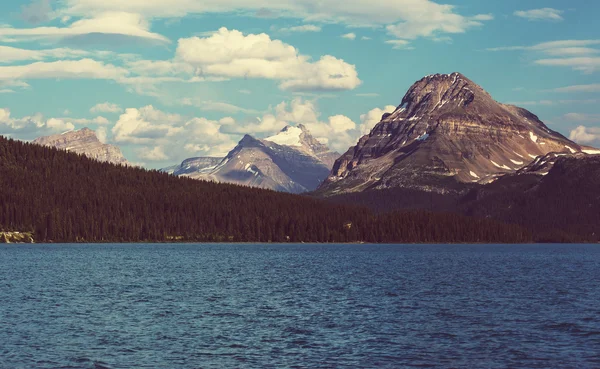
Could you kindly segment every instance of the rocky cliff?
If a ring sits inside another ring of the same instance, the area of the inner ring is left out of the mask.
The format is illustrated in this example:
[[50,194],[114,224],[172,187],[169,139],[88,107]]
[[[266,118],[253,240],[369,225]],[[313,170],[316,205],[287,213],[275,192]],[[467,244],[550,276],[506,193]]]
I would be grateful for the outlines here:
[[91,158],[99,161],[117,164],[127,164],[127,161],[122,154],[120,149],[114,145],[104,144],[99,140],[94,131],[88,128],[84,128],[80,130],[66,132],[62,134],[41,137],[33,141],[36,144],[53,147],[60,149],[85,155]]

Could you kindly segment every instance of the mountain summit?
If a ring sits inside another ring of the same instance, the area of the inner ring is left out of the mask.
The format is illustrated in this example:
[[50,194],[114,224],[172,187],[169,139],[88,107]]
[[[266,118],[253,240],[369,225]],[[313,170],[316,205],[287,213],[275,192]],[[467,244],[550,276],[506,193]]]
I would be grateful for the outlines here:
[[552,152],[572,154],[586,149],[547,127],[538,117],[525,109],[496,102],[486,91],[460,73],[429,75],[412,85],[395,111],[383,115],[382,120],[365,136],[336,161],[330,175],[320,188],[318,192],[329,195],[367,190],[398,187],[442,193],[452,192],[463,183],[488,183],[505,174],[517,172],[538,157]]
[[[304,125],[285,127],[275,135],[261,140],[248,135],[244,136],[233,150],[215,166],[180,173],[192,178],[264,188],[285,192],[298,193],[315,190],[328,175],[338,154],[330,151],[328,147],[314,138]],[[179,167],[190,167],[184,163]]]
[[120,149],[116,146],[102,143],[98,138],[95,131],[88,128],[84,128],[74,131],[70,131],[60,134],[41,137],[32,142],[37,144],[52,147],[85,155],[91,158],[99,161],[117,164],[127,164],[127,160],[124,157]]

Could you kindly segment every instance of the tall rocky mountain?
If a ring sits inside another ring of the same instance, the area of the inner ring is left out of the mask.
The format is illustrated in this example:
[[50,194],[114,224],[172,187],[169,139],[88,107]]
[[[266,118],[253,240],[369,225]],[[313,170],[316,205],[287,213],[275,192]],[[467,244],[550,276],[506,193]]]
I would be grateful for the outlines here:
[[[384,115],[370,133],[362,138],[335,162],[331,173],[316,193],[327,196],[376,189],[400,188],[444,194],[463,191],[466,185],[475,183],[484,184],[492,182],[504,175],[525,170],[533,162],[550,153],[558,155],[569,155],[582,152],[592,154],[598,151],[578,145],[557,132],[550,129],[532,113],[520,107],[498,103],[483,89],[460,73],[430,75],[416,82],[408,91],[395,111]],[[547,173],[547,168],[539,174]]]
[[[182,172],[181,168],[174,171],[175,175],[184,175],[192,178],[227,183],[231,183],[293,193],[300,193],[315,190],[328,175],[338,154],[330,151],[327,146],[322,144],[312,136],[306,127],[301,124],[295,127],[287,126],[276,135],[263,139],[258,139],[246,134],[234,149],[214,167],[207,166]],[[185,161],[180,167],[186,167]],[[174,170],[173,167],[164,170]],[[204,162],[208,158],[201,158]],[[208,164],[213,165],[214,160]]]
[[128,164],[120,149],[116,146],[102,143],[98,138],[95,132],[88,128],[83,128],[79,130],[66,132],[65,133],[37,138],[32,142],[41,145],[48,146],[84,155],[91,158],[99,161],[117,164]]

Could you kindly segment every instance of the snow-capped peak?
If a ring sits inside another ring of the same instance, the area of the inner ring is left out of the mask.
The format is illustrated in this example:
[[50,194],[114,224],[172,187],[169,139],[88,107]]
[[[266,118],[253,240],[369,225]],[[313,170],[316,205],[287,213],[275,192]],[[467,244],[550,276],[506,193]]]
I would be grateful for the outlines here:
[[302,146],[301,140],[301,136],[303,132],[301,128],[289,126],[287,126],[276,135],[269,137],[265,138],[265,140],[273,142],[279,145],[290,146]]

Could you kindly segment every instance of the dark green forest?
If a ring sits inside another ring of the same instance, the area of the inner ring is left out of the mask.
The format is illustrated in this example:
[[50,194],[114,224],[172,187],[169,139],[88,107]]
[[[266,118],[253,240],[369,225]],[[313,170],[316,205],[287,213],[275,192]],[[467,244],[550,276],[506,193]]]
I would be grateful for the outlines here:
[[391,211],[418,209],[430,211],[441,211],[482,218],[493,219],[508,224],[520,225],[530,230],[536,242],[600,243],[600,155],[592,156],[579,155],[573,158],[565,157],[558,160],[547,176],[541,176],[532,174],[520,175],[507,175],[488,185],[466,186],[462,194],[439,194],[400,188],[376,190],[340,195],[328,198],[333,204],[353,204],[367,207],[378,215]]
[[127,167],[98,162],[81,155],[0,137],[0,231],[32,231],[36,242],[365,242],[430,243],[491,242],[519,243],[532,241],[532,235],[522,227],[485,219],[422,211],[375,213],[365,207],[335,204],[314,198],[232,185],[198,181],[134,167]]

